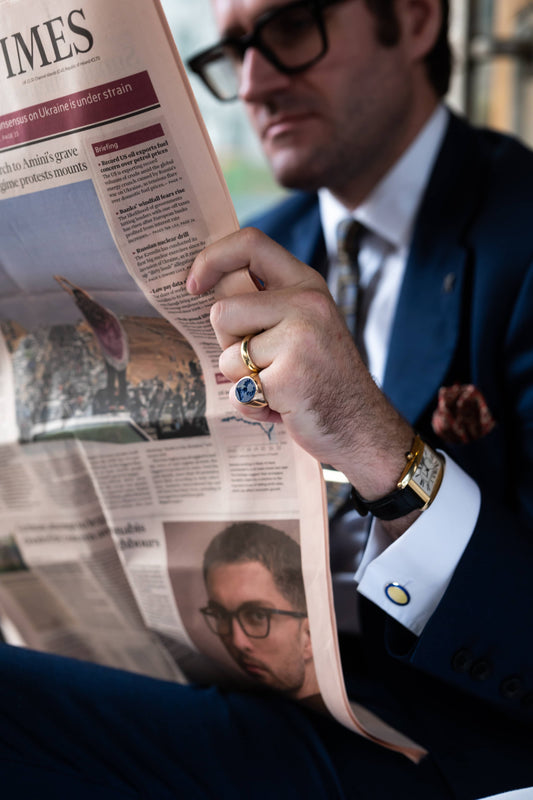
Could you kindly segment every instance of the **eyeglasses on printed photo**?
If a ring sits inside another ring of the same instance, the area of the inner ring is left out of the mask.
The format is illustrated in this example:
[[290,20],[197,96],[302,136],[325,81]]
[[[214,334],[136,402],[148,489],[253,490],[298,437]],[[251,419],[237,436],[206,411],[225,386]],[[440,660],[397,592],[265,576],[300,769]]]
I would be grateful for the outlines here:
[[211,631],[219,636],[229,636],[232,631],[232,621],[234,617],[247,637],[259,639],[269,637],[272,617],[278,616],[302,619],[307,617],[307,613],[259,606],[254,604],[244,604],[235,611],[231,612],[218,605],[211,605],[200,609]]

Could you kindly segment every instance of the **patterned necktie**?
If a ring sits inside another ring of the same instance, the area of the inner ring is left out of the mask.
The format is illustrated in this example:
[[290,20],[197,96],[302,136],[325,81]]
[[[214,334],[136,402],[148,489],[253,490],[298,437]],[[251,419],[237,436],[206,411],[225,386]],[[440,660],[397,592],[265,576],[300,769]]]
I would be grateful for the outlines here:
[[336,233],[337,237],[338,277],[335,301],[343,316],[361,356],[365,364],[367,364],[367,357],[364,342],[364,321],[362,317],[362,292],[360,287],[359,250],[362,237],[367,231],[364,225],[350,217],[342,220],[338,225]]
[[[364,327],[361,321],[361,309],[362,293],[360,287],[360,275],[358,258],[361,238],[368,230],[360,223],[351,217],[341,220],[336,229],[337,245],[337,282],[334,298],[365,364],[367,360],[363,337]],[[350,495],[351,489],[350,484],[328,480],[326,485],[328,504],[328,513],[330,520],[346,505]]]

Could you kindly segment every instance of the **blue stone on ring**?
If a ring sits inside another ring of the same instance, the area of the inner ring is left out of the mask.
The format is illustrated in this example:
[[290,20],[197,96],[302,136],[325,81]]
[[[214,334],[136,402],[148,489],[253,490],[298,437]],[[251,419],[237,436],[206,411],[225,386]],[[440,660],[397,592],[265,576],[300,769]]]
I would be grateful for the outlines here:
[[267,404],[263,397],[260,384],[259,379],[255,379],[250,376],[245,376],[238,381],[235,386],[235,395],[237,399],[241,404],[257,406],[266,406]]

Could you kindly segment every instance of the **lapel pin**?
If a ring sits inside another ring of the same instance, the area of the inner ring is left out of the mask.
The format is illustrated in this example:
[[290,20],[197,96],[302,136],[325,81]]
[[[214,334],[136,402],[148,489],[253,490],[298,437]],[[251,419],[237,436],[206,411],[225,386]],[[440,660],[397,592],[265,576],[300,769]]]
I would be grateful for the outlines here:
[[446,275],[444,279],[442,288],[444,293],[450,293],[453,291],[455,284],[455,274],[450,272]]

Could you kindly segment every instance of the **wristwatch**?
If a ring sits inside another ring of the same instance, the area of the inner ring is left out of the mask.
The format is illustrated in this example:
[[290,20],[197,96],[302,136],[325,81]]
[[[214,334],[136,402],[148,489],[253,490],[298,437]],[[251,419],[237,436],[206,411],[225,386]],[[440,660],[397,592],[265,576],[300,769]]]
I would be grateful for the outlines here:
[[392,520],[403,516],[416,509],[424,510],[430,505],[437,493],[441,483],[444,470],[444,460],[416,434],[411,450],[406,454],[406,465],[397,483],[397,488],[388,495],[373,501],[366,501],[352,486],[351,500],[355,509],[360,515],[364,516],[369,512],[380,519],[385,520]]

